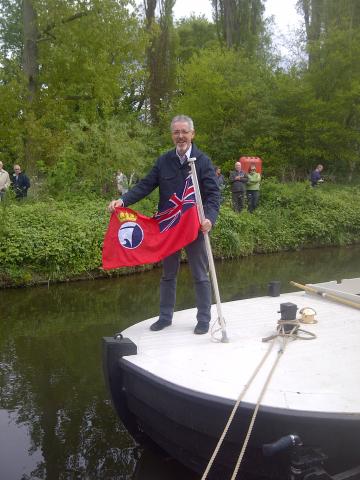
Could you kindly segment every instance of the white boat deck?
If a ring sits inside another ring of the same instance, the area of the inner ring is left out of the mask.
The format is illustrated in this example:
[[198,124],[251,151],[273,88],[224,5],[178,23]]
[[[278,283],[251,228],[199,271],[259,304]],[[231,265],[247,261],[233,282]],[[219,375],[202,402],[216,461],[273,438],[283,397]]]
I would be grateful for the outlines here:
[[[316,296],[298,292],[273,297],[265,297],[242,300],[222,304],[223,314],[226,320],[230,343],[217,343],[211,340],[210,333],[205,335],[194,335],[193,330],[196,323],[196,309],[175,312],[172,326],[158,332],[149,331],[149,325],[158,318],[147,319],[121,332],[138,346],[138,355],[125,357],[129,362],[169,382],[191,390],[229,399],[236,400],[268,348],[268,344],[261,339],[274,333],[280,316],[280,303],[291,302],[298,306],[298,311],[304,307],[312,307],[316,312],[317,324],[301,324],[301,328],[315,333],[317,338],[313,340],[298,340],[290,342],[278,365],[262,402],[264,406],[293,410],[360,415],[360,310]],[[256,403],[261,389],[277,355],[279,342],[274,347],[267,361],[243,399],[244,402]],[[212,319],[217,319],[216,306],[212,305]]]

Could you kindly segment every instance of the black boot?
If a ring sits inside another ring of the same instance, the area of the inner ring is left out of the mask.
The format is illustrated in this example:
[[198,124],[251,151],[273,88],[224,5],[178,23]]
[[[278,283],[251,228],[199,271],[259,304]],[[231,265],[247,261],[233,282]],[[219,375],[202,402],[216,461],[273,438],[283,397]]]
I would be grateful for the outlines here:
[[196,326],[194,330],[194,334],[199,334],[197,335],[206,334],[209,330],[209,322],[207,322],[199,321]]
[[150,326],[150,330],[154,331],[158,331],[163,329],[166,327],[170,326],[172,323],[172,322],[173,321],[169,320],[160,319],[158,320]]

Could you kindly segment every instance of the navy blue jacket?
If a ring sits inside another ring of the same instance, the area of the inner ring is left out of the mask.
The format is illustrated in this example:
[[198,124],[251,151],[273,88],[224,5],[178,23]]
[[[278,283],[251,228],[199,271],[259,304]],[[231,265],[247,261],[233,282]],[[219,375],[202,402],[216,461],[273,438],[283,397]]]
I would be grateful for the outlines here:
[[22,172],[20,172],[17,178],[14,172],[11,177],[12,187],[15,193],[17,199],[18,198],[27,197],[27,191],[30,186],[30,181],[26,174]]
[[316,186],[321,178],[322,178],[320,172],[316,170],[313,170],[310,176],[311,185],[314,186]]
[[[121,197],[125,207],[132,205],[151,193],[155,188],[159,187],[159,196],[158,211],[163,210],[172,194],[183,188],[185,179],[191,171],[188,162],[181,164],[174,148],[159,157],[146,177],[141,180],[130,190]],[[210,159],[193,144],[191,152],[191,157],[196,157],[195,165],[202,199],[204,208],[205,216],[214,224],[218,215],[220,203],[220,193],[215,173],[214,167]]]

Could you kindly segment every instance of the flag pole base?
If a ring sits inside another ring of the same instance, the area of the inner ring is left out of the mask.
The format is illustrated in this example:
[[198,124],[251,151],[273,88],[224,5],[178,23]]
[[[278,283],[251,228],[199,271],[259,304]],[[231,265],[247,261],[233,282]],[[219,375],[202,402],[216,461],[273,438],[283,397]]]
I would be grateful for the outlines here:
[[230,341],[227,335],[226,331],[222,331],[222,334],[221,343],[229,343]]

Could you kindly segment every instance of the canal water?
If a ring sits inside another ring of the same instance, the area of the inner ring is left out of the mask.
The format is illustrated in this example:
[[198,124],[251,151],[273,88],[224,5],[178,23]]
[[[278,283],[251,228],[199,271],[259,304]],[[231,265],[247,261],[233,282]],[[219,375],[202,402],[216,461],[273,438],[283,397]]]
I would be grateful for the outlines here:
[[[160,269],[116,279],[98,280],[21,289],[0,290],[0,480],[66,479],[157,480],[195,480],[199,478],[165,455],[147,448],[138,448],[127,433],[114,413],[103,381],[101,359],[101,338],[115,333],[141,320],[158,315],[158,306]],[[253,257],[216,264],[222,301],[266,295],[268,281],[281,280],[283,293],[294,290],[289,284],[290,279],[304,284],[360,276],[360,246],[348,248],[312,250]],[[195,302],[188,267],[183,265],[179,276],[177,309],[191,308]]]

